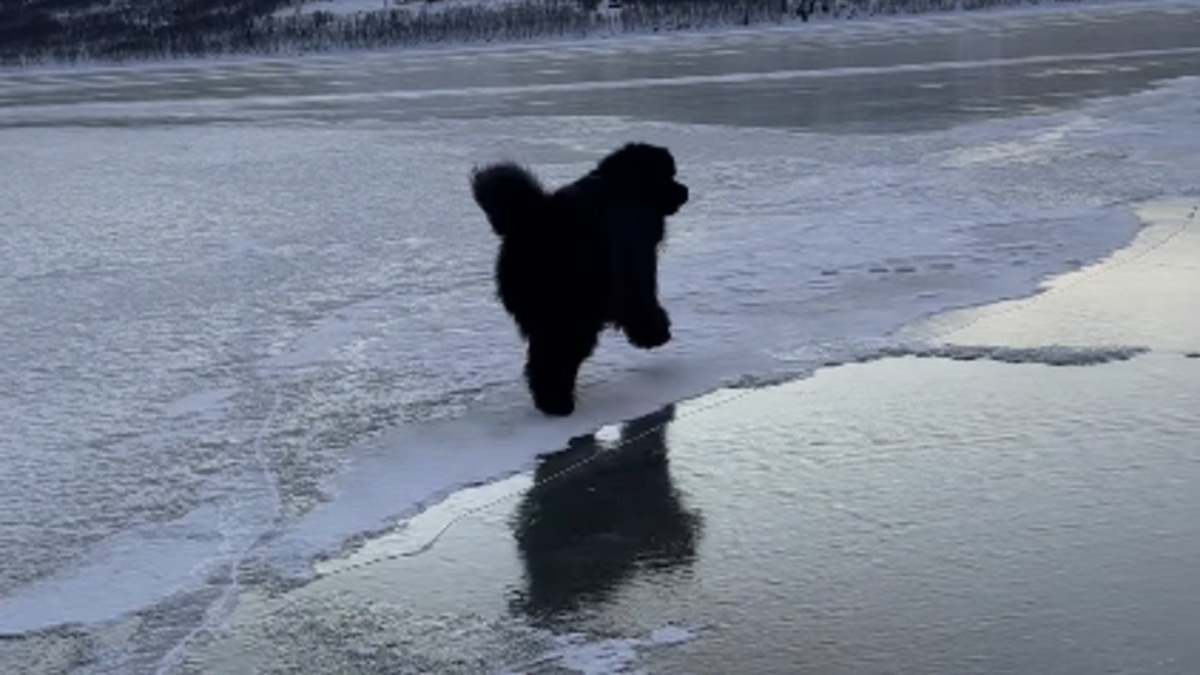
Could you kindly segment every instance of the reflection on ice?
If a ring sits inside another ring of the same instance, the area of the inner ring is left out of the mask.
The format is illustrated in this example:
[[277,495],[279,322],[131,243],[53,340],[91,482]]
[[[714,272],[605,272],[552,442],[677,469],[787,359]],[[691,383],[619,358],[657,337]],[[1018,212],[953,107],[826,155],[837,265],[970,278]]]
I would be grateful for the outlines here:
[[534,486],[528,490],[514,513],[513,529],[525,573],[526,588],[514,600],[514,609],[529,615],[535,622],[555,619],[562,613],[580,611],[582,606],[599,603],[638,573],[669,573],[694,561],[702,526],[701,516],[685,506],[669,475],[666,429],[675,416],[673,405],[659,412],[622,425],[620,437],[610,445],[588,435],[573,440],[566,450],[541,458],[534,474]]

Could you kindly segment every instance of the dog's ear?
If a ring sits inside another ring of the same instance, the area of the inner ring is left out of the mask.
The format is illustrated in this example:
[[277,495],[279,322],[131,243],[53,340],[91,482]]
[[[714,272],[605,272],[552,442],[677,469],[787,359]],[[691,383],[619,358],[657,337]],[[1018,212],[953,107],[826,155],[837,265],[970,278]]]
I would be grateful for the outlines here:
[[661,181],[673,179],[676,173],[675,161],[668,149],[662,147],[640,142],[633,142],[625,145],[602,159],[597,167],[597,172],[603,177],[610,180],[633,184],[648,181]]

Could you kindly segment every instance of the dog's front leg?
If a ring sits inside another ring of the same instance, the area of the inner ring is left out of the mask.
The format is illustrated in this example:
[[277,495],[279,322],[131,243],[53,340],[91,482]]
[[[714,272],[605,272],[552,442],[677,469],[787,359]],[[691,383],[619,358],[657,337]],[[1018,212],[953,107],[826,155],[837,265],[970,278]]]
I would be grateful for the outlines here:
[[622,325],[627,338],[632,345],[643,349],[652,349],[667,344],[671,339],[671,323],[668,313],[656,303],[653,306],[626,320]]
[[611,320],[624,331],[630,343],[640,348],[649,349],[663,345],[671,339],[669,316],[657,299],[657,260],[661,226],[635,213],[624,213],[610,219],[609,261],[610,313]]
[[618,321],[630,343],[642,349],[652,349],[666,344],[671,338],[669,315],[659,302],[657,295],[657,247],[638,241],[637,245],[626,248],[627,273],[621,285],[620,315]]

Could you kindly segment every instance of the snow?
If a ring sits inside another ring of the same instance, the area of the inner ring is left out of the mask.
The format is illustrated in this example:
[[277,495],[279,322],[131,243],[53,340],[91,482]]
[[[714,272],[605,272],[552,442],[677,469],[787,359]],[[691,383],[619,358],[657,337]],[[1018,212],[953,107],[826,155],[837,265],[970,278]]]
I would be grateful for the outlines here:
[[281,9],[275,12],[275,16],[286,16],[294,14],[309,14],[317,12],[323,12],[338,16],[344,16],[389,10],[399,10],[429,12],[445,11],[447,8],[465,6],[481,6],[494,7],[514,0],[438,0],[431,2],[419,0],[310,0],[300,2],[292,7]]
[[350,15],[367,12],[381,11],[392,8],[401,4],[390,0],[317,0],[310,2],[301,2],[292,7],[281,9],[275,13],[279,16],[284,16],[292,14],[307,14],[320,11],[336,15]]

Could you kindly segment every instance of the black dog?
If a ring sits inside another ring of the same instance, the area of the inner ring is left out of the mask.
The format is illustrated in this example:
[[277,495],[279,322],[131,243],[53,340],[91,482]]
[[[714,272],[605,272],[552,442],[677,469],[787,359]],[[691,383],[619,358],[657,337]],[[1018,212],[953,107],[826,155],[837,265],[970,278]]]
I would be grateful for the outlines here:
[[579,367],[593,352],[600,332],[608,325],[623,330],[630,343],[646,350],[666,344],[671,338],[669,317],[657,300],[657,250],[665,235],[665,218],[676,213],[688,200],[688,188],[675,180],[676,164],[667,148],[633,142],[608,155],[586,176],[553,192],[546,191],[529,171],[513,163],[495,164],[475,171],[471,180],[474,197],[502,241],[494,273],[499,297],[529,345],[525,375],[536,406],[546,414],[564,416],[574,412],[574,390]]

